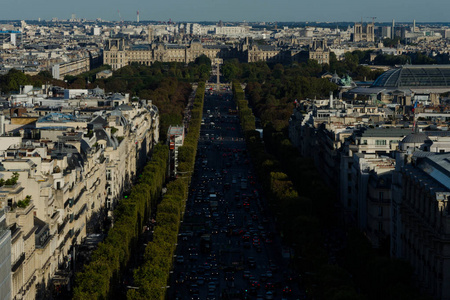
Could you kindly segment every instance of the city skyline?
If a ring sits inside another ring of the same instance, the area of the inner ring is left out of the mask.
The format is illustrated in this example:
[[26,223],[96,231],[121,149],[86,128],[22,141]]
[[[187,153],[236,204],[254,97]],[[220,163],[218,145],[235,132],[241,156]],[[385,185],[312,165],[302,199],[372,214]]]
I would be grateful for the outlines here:
[[255,22],[358,22],[362,19],[365,23],[372,21],[372,17],[376,17],[375,22],[390,22],[393,18],[398,22],[408,22],[414,19],[418,22],[449,22],[450,20],[446,13],[450,8],[450,2],[442,0],[435,0],[426,3],[422,1],[396,2],[382,0],[361,5],[361,1],[351,0],[340,1],[320,0],[308,3],[300,1],[282,0],[276,2],[267,0],[246,0],[242,1],[232,0],[224,2],[216,0],[205,1],[201,0],[184,1],[178,0],[169,0],[161,3],[132,0],[128,2],[114,0],[110,1],[101,0],[94,2],[83,0],[74,2],[68,1],[63,2],[54,0],[43,1],[19,0],[18,3],[10,4],[4,3],[0,12],[0,20],[50,20],[54,18],[63,19],[70,19],[73,13],[79,19],[94,20],[98,18],[110,21],[117,21],[121,20],[131,21],[136,20],[136,12],[139,11],[141,21],[164,21],[187,22],[216,21],[220,20],[232,22],[242,21]]

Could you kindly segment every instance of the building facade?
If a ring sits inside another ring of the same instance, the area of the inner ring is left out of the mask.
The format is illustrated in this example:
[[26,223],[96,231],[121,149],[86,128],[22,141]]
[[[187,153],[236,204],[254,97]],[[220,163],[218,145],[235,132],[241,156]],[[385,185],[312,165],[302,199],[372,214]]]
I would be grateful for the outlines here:
[[0,299],[11,300],[11,232],[6,223],[6,213],[5,209],[1,209],[0,212]]
[[[89,234],[101,232],[104,221],[114,222],[112,211],[126,191],[130,190],[132,182],[145,165],[154,144],[158,142],[159,116],[157,108],[148,101],[130,103],[126,97],[115,95],[102,100],[110,104],[109,108],[80,110],[72,115],[50,112],[21,129],[22,136],[18,137],[0,136],[0,177],[3,181],[0,191],[0,208],[5,210],[5,222],[10,235],[10,299],[48,299],[51,286],[57,291],[66,288],[69,284],[74,265],[78,258],[78,248]],[[7,258],[7,236],[1,234],[1,241],[0,263]],[[7,281],[0,281],[0,291],[3,300],[7,298],[2,285],[7,286]],[[8,280],[2,274],[3,265],[0,265],[0,279]],[[9,132],[14,131],[15,125],[11,125],[5,130]]]
[[278,47],[270,45],[259,45],[255,43],[249,43],[248,39],[238,44],[228,45],[223,45],[219,44],[213,45],[203,45],[200,40],[194,39],[187,44],[171,44],[157,43],[128,45],[126,39],[113,39],[107,40],[104,51],[104,64],[111,65],[113,71],[133,63],[137,63],[145,65],[152,65],[155,61],[166,62],[174,62],[187,63],[194,62],[199,56],[204,55],[213,61],[217,58],[225,59],[232,58],[237,58],[244,62],[249,62],[266,61],[270,63],[276,63],[291,62],[293,58],[293,51],[282,49]]
[[315,60],[320,64],[329,64],[330,52],[330,50],[328,49],[326,40],[314,40],[312,44],[313,45],[310,45],[309,55],[309,59],[314,60]]
[[450,240],[449,236],[450,220],[450,209],[448,204],[450,199],[450,153],[434,154],[425,154],[421,152],[415,152],[414,154],[398,157],[403,163],[399,163],[394,179],[392,223],[391,254],[396,257],[406,259],[412,266],[420,288],[437,299],[450,299]]
[[375,40],[374,27],[374,23],[368,23],[364,25],[361,21],[361,23],[355,23],[352,41],[355,42],[374,42]]

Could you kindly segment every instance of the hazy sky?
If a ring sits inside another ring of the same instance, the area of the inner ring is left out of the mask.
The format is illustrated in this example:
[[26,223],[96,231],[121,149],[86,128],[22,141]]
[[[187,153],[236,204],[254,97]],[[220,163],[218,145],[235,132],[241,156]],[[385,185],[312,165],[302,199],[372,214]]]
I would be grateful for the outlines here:
[[35,19],[48,20],[54,17],[61,19],[69,19],[73,13],[78,18],[85,18],[91,20],[98,18],[106,20],[119,20],[118,9],[124,20],[136,20],[136,11],[140,10],[140,20],[168,21],[170,17],[173,21],[261,21],[299,21],[360,21],[362,17],[364,21],[371,21],[370,17],[377,17],[376,22],[389,22],[393,19],[399,22],[410,22],[414,19],[418,22],[450,22],[450,0],[310,0],[184,0],[32,0],[18,0],[10,1],[4,0],[0,9],[0,19],[7,20],[16,19]]

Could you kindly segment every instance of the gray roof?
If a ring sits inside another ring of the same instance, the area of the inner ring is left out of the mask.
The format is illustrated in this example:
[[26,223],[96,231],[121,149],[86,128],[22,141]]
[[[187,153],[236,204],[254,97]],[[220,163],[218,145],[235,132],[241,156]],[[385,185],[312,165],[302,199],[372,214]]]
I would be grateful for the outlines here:
[[[104,95],[104,89],[102,89],[97,86],[97,87],[92,90],[92,93],[95,95]],[[104,70],[107,71],[111,71],[109,70]],[[106,73],[105,71],[104,73]]]
[[126,98],[121,94],[119,93],[114,93],[111,98],[111,100],[122,100]]
[[276,51],[278,50],[276,46],[268,45],[253,45],[258,49],[264,51]]
[[74,169],[78,167],[82,167],[84,165],[84,161],[86,158],[86,153],[83,152],[83,150],[80,154],[77,149],[72,145],[60,142],[56,142],[55,145],[54,149],[51,153],[51,157],[54,158],[60,159],[65,156],[67,156],[67,160],[68,168],[70,169]]
[[437,153],[434,155],[423,158],[418,160],[418,167],[420,169],[442,185],[448,193],[450,190],[450,153]]
[[402,137],[408,135],[411,131],[410,129],[406,129],[388,128],[368,128],[368,129],[364,131],[361,135],[361,136],[366,137]]
[[130,46],[130,50],[142,50],[144,51],[151,50],[151,46],[147,44],[140,44],[138,45],[134,45]]
[[125,104],[122,104],[118,106],[117,105],[116,110],[125,111],[130,111],[134,109],[130,106]]
[[230,46],[226,45],[204,45],[203,48],[208,49],[226,49],[231,48]]
[[370,95],[374,94],[375,95],[384,91],[386,91],[386,88],[384,87],[357,87],[350,90],[349,89],[349,93],[356,94],[366,95]]
[[446,87],[450,87],[450,65],[405,65],[400,67],[386,71],[375,80],[373,84],[374,87]]
[[422,132],[419,132],[415,133],[411,133],[405,137],[402,141],[402,143],[421,144],[428,142],[431,142],[429,138],[428,139],[428,135]]
[[101,116],[97,116],[89,123],[92,124],[99,124],[107,126],[105,125],[107,125],[107,121]]
[[167,49],[184,49],[187,47],[183,45],[173,44],[167,44],[165,45]]
[[99,130],[95,130],[95,135],[97,140],[105,140],[107,144],[107,147],[112,147],[115,149],[116,149],[118,145],[117,140],[116,140],[108,135],[104,129],[97,129]]

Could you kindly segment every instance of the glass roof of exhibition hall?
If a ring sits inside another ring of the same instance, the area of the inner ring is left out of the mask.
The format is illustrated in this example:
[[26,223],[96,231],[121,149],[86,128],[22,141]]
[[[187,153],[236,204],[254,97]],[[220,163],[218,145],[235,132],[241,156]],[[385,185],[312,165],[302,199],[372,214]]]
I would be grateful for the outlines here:
[[373,87],[394,87],[398,88],[405,87],[450,87],[450,65],[405,65],[385,72],[376,79],[372,86]]

